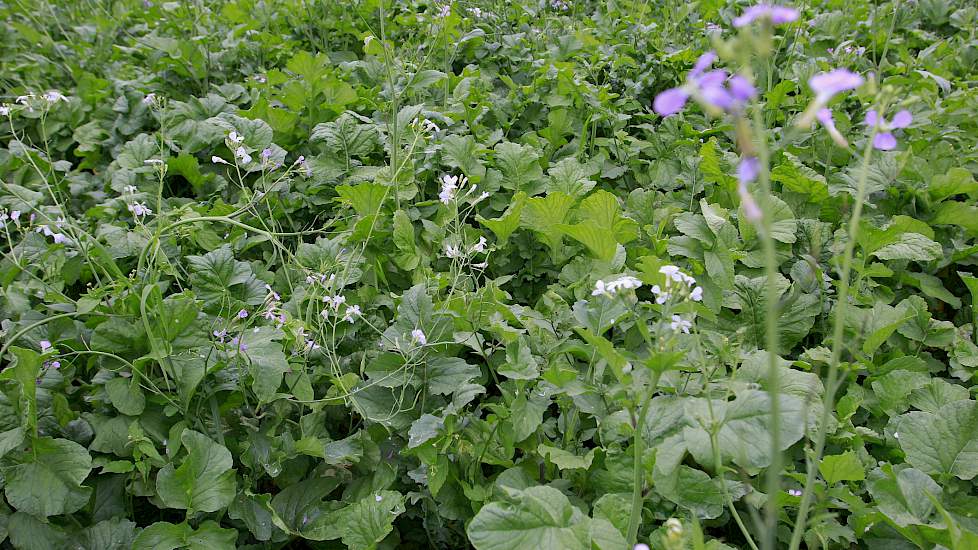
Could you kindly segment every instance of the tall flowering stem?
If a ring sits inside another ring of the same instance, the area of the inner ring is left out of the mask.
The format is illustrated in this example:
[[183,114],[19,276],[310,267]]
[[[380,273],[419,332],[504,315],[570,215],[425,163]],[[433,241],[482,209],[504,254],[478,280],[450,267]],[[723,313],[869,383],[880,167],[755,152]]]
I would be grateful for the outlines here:
[[812,503],[817,466],[824,452],[826,438],[834,407],[834,396],[837,389],[843,342],[844,325],[849,309],[850,275],[861,215],[866,192],[871,157],[879,126],[873,124],[863,152],[863,159],[857,183],[856,196],[848,226],[845,247],[839,271],[839,284],[832,339],[832,348],[825,386],[825,393],[820,421],[816,434],[812,456],[808,460],[805,484],[792,534],[789,550],[798,550],[804,534],[809,510]]

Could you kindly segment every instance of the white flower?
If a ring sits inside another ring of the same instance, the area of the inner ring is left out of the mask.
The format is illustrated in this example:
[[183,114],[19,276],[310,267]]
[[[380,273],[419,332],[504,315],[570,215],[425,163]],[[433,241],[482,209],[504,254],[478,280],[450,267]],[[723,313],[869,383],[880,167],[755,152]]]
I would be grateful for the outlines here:
[[443,204],[448,205],[454,200],[457,191],[460,187],[464,187],[468,181],[464,175],[460,177],[446,174],[442,178],[442,186],[441,191],[439,194],[439,199]]
[[22,95],[17,97],[15,101],[20,104],[22,105],[29,106],[29,100],[35,98],[34,94],[29,94],[25,95]]
[[592,296],[602,295],[613,296],[621,289],[638,289],[643,284],[637,278],[627,275],[625,275],[606,283],[600,280],[596,282],[595,288],[592,292]]
[[252,158],[244,148],[240,146],[234,151],[236,159],[240,160],[242,164],[248,164],[252,162]]
[[144,161],[144,164],[149,165],[163,165],[164,161],[160,159],[148,159]]
[[128,186],[124,186],[124,191],[125,193],[134,194],[138,192],[138,188],[136,186],[132,185],[126,185]]
[[690,299],[696,302],[701,301],[703,296],[703,291],[702,287],[695,287],[690,293]]
[[431,132],[439,132],[440,129],[435,123],[428,119],[424,119],[422,123],[425,130]]
[[15,210],[11,211],[10,216],[11,221],[18,222],[19,216],[20,218],[21,212],[18,210]]
[[43,98],[50,103],[63,102],[67,102],[68,98],[56,90],[52,90],[43,94]]
[[445,245],[445,254],[448,258],[453,259],[462,256],[460,248],[456,245],[451,245],[447,243]]
[[439,10],[438,17],[440,18],[444,18],[448,17],[451,13],[451,8],[450,4],[444,4]]
[[211,161],[215,164],[222,164],[229,165],[230,163],[218,156],[212,156]]
[[153,104],[157,97],[155,93],[149,93],[143,98],[142,103],[145,105]]
[[425,346],[427,342],[427,339],[425,334],[422,330],[418,329],[414,329],[411,333],[412,340],[417,344],[421,346]]
[[665,303],[669,298],[671,296],[669,292],[663,291],[659,285],[655,285],[651,288],[651,292],[656,296],[655,300],[657,304],[661,305]]
[[0,116],[6,116],[10,113],[10,109],[8,105],[4,104],[0,106]]
[[678,519],[674,518],[669,518],[665,524],[668,534],[675,536],[681,536],[683,532],[683,527],[681,523]]
[[481,9],[477,7],[474,7],[469,10],[471,14],[477,18],[478,18],[482,17],[483,13]]
[[235,144],[240,144],[243,140],[243,136],[242,136],[235,131],[231,131],[228,136],[228,140]]
[[350,323],[354,323],[356,317],[361,315],[361,310],[359,305],[349,305],[346,309],[342,320]]
[[679,282],[683,281],[683,275],[679,267],[672,265],[667,265],[660,267],[659,272],[665,275],[670,278],[675,282]]
[[485,252],[485,247],[487,243],[485,236],[480,236],[479,241],[472,247],[472,251],[479,253]]
[[479,262],[481,263],[472,264],[472,267],[479,269],[483,269],[487,267],[489,263],[485,262]]
[[595,289],[592,292],[592,296],[596,296],[606,294],[608,294],[608,290],[604,281],[598,280],[595,285]]
[[802,491],[797,489],[789,489],[787,492],[790,496],[799,497],[802,495]]
[[689,321],[682,319],[680,315],[673,314],[670,326],[673,331],[681,331],[684,333],[689,334],[692,323]]

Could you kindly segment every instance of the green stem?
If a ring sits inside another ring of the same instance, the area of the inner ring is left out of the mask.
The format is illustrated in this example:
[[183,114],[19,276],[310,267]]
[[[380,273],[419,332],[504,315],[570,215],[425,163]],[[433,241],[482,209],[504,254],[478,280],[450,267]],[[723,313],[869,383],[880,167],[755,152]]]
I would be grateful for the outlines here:
[[651,381],[648,389],[643,397],[643,402],[633,432],[633,447],[634,451],[633,468],[633,481],[631,510],[628,527],[628,539],[629,547],[636,545],[641,515],[643,497],[642,493],[644,482],[644,477],[642,457],[645,450],[645,445],[643,429],[648,411],[652,398],[661,376],[661,372],[655,371],[652,375]]
[[867,140],[863,155],[863,161],[857,184],[857,194],[848,226],[847,239],[840,270],[839,292],[836,308],[832,339],[832,350],[826,380],[822,414],[816,434],[814,450],[811,460],[808,461],[805,485],[790,543],[789,550],[798,550],[805,530],[808,512],[812,502],[817,465],[823,454],[828,427],[834,408],[834,396],[836,389],[843,342],[843,333],[849,305],[850,273],[866,189],[873,144],[877,131],[875,125]]

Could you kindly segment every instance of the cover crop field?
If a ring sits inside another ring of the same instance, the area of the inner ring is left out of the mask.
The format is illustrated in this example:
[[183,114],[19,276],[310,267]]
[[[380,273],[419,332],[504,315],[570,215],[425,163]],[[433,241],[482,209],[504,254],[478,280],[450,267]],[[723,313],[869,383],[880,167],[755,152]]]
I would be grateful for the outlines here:
[[47,550],[401,549],[564,550],[978,549],[978,6],[971,0],[824,0],[775,5],[729,0],[0,0],[0,548]]

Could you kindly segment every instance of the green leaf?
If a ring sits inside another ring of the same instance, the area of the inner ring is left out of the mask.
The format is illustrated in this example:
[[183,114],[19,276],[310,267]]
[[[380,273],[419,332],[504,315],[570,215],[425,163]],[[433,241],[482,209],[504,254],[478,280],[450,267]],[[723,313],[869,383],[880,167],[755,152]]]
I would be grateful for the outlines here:
[[902,234],[893,242],[875,250],[872,255],[883,260],[898,260],[929,261],[943,257],[943,251],[940,244],[920,234],[907,232]]
[[536,379],[540,373],[537,360],[532,354],[525,338],[519,338],[506,346],[506,363],[497,369],[498,373],[511,379],[528,380]]
[[361,216],[370,216],[378,214],[383,203],[389,194],[387,186],[377,183],[362,183],[357,185],[340,185],[335,188],[339,196],[336,200],[350,206]]
[[89,550],[131,550],[136,534],[136,523],[119,517],[99,522],[84,530],[80,540],[83,547]]
[[962,227],[972,234],[978,234],[978,206],[955,201],[948,201],[940,204],[936,210],[930,223],[937,225],[956,225]]
[[136,375],[129,378],[117,377],[109,380],[105,385],[105,389],[114,407],[123,414],[131,416],[137,416],[141,414],[145,408],[145,397],[140,387]]
[[571,196],[558,192],[550,194],[544,198],[536,197],[528,199],[522,215],[522,223],[540,236],[545,244],[550,248],[552,257],[556,257],[559,252],[563,233],[557,226],[564,223],[571,208],[575,201]]
[[320,540],[340,539],[350,550],[371,550],[393,530],[393,522],[404,510],[405,497],[398,492],[385,490],[367,496],[354,503],[313,520],[309,528],[309,538]]
[[942,492],[942,488],[927,475],[919,470],[903,466],[894,467],[892,472],[888,466],[884,469],[878,468],[873,470],[868,477],[867,486],[881,512],[900,527],[916,524],[926,524],[935,507],[927,495],[938,497]]
[[135,539],[132,545],[132,550],[174,550],[178,549],[195,550],[234,550],[237,537],[237,531],[233,529],[223,529],[215,521],[204,521],[196,531],[186,523],[174,524],[164,522],[157,522],[143,529]]
[[502,174],[502,186],[515,192],[524,191],[528,196],[532,196],[543,191],[542,181],[543,177],[543,172],[539,162],[539,154],[536,149],[531,146],[518,144],[510,142],[501,142],[494,147],[495,159],[495,165]]
[[[794,214],[788,204],[772,194],[768,199],[770,203],[763,214],[771,219],[771,235],[774,240],[783,243],[794,243],[797,239],[796,235],[798,224]],[[757,230],[755,224],[749,221],[742,211],[738,219],[738,225],[741,236],[746,242],[757,238]]]
[[590,468],[595,454],[595,449],[591,449],[583,456],[576,455],[563,449],[543,444],[540,444],[537,449],[538,453],[545,457],[556,466],[559,470],[576,469],[582,469],[586,470]]
[[453,134],[444,138],[441,143],[443,158],[447,165],[458,169],[475,183],[480,182],[486,173],[486,169],[481,160],[482,150],[473,136]]
[[272,520],[275,525],[287,533],[300,535],[306,538],[314,538],[308,531],[318,518],[329,513],[323,503],[323,499],[338,486],[341,480],[337,477],[316,477],[294,483],[279,491],[271,500],[271,505],[273,513]]
[[928,184],[928,191],[932,200],[936,202],[942,201],[952,196],[961,194],[966,195],[973,195],[978,193],[978,184],[969,170],[959,167],[953,167],[946,174],[934,176]]
[[[737,393],[734,401],[714,400],[709,404],[705,398],[691,398],[684,400],[687,418],[709,420],[711,408],[714,416],[721,424],[717,437],[723,459],[731,461],[749,471],[756,472],[768,466],[772,462],[771,437],[771,397],[766,391],[748,390]],[[779,423],[781,449],[785,450],[799,440],[804,433],[804,427],[806,406],[803,400],[793,395],[782,394],[778,396],[780,408]],[[713,450],[708,429],[697,422],[684,428],[683,435],[689,451],[700,464],[713,467]]]
[[532,548],[538,550],[592,550],[589,520],[578,508],[571,505],[565,494],[551,487],[541,486],[514,492],[513,502],[492,502],[483,506],[470,523],[467,529],[469,540],[477,550],[510,550],[514,548]]
[[500,217],[489,219],[485,218],[480,215],[476,215],[476,220],[481,224],[489,229],[495,234],[497,241],[500,245],[505,244],[508,240],[510,236],[519,226],[521,215],[527,198],[526,194],[522,192],[518,192],[513,197],[507,209]]
[[597,183],[590,178],[599,172],[599,168],[592,163],[582,164],[573,157],[567,157],[551,165],[547,173],[550,180],[548,192],[560,192],[572,197],[579,198],[589,192]]
[[0,380],[13,380],[20,386],[16,390],[20,397],[16,402],[21,415],[21,424],[32,435],[37,436],[37,380],[39,376],[41,364],[41,356],[36,352],[32,350],[11,345],[10,350],[15,359],[12,365],[5,368],[0,374]]
[[583,244],[591,254],[602,261],[609,262],[614,258],[617,248],[617,243],[611,232],[607,229],[603,228],[592,222],[585,222],[573,225],[565,224],[560,224],[555,226],[566,235]]
[[393,221],[393,240],[394,244],[400,252],[394,259],[400,269],[412,270],[418,267],[420,260],[415,241],[415,237],[414,228],[407,214],[403,210],[399,210],[394,214]]
[[244,331],[239,338],[241,353],[248,359],[249,371],[252,377],[252,388],[258,398],[260,404],[271,402],[277,395],[277,391],[281,384],[284,373],[289,369],[288,361],[281,344],[277,341],[285,336],[280,329],[268,326],[262,326],[252,330]]
[[425,378],[430,393],[442,395],[450,395],[480,375],[482,370],[477,366],[466,363],[463,359],[455,357],[437,357],[427,360]]
[[54,524],[45,522],[29,514],[21,512],[16,512],[10,516],[7,528],[12,546],[18,550],[58,550],[69,547],[69,539],[63,529]]
[[846,452],[838,455],[827,455],[819,462],[819,471],[824,479],[830,486],[841,481],[860,481],[865,479],[865,473],[862,465],[855,453],[851,451]]
[[895,428],[900,444],[906,455],[907,462],[925,473],[946,476],[952,475],[965,480],[973,479],[978,473],[978,439],[975,435],[978,431],[978,402],[971,400],[953,402],[942,407],[936,412],[913,411],[895,419]]
[[43,518],[77,511],[88,502],[91,490],[81,485],[88,476],[92,468],[92,460],[86,448],[70,440],[42,437],[34,440],[31,450],[15,457],[16,464],[3,469],[6,482],[4,489],[8,502],[19,511]]
[[215,442],[203,434],[189,429],[182,432],[180,439],[189,452],[180,466],[175,468],[172,462],[163,467],[157,475],[156,485],[158,494],[166,507],[188,510],[188,513],[197,512],[213,512],[221,509],[230,504],[235,495],[236,481],[231,454],[225,447]]
[[192,270],[191,280],[195,293],[205,303],[205,309],[211,312],[234,312],[249,305],[253,306],[263,303],[266,295],[263,285],[255,276],[247,263],[236,261],[233,256],[230,245],[226,245],[202,256],[188,256],[187,260]]
[[342,155],[348,159],[366,157],[373,153],[378,143],[378,134],[376,128],[370,124],[360,124],[352,114],[347,112],[342,114],[335,120],[331,122],[317,124],[313,129],[310,138],[312,142],[322,141],[329,152]]
[[781,183],[784,188],[795,192],[809,195],[809,202],[820,203],[829,199],[829,192],[827,183],[824,177],[805,165],[796,157],[784,151],[782,154],[787,161],[773,168],[771,172],[771,181]]

